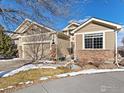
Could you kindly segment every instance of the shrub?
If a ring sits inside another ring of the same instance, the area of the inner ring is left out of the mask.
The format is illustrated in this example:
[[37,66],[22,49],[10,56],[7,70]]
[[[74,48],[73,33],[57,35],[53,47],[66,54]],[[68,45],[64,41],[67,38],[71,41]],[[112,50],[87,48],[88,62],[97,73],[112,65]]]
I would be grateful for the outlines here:
[[82,67],[87,64],[88,64],[88,60],[86,59],[82,59],[82,60],[77,62],[76,64],[81,67]]
[[84,64],[83,69],[97,69],[97,67],[90,63],[89,63],[85,65]]
[[99,65],[103,64],[104,62],[105,61],[101,58],[93,58],[93,60],[91,62],[94,66],[99,67]]
[[114,69],[118,67],[114,64],[112,63],[102,63],[104,64],[100,64],[98,68],[101,69]]

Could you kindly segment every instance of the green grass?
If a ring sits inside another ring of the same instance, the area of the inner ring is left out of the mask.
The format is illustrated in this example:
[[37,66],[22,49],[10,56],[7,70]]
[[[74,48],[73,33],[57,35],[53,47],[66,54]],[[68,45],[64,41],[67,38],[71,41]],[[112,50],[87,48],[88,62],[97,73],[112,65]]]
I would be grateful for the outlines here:
[[0,78],[0,88],[6,88],[8,86],[15,85],[21,82],[32,81],[37,80],[41,77],[47,76],[51,76],[64,73],[66,72],[70,72],[70,70],[66,68],[61,67],[56,69],[51,69],[45,68],[47,69],[43,68],[45,69],[35,69],[21,72],[12,76],[7,77],[3,78]]

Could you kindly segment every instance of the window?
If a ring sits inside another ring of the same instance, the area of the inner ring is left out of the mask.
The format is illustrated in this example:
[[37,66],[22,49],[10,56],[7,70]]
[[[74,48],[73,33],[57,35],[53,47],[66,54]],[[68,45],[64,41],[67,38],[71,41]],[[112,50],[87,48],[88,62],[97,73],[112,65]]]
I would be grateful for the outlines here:
[[103,48],[103,33],[94,33],[92,34],[85,34],[84,36],[85,48],[90,48],[88,49],[92,48],[96,49],[97,48]]

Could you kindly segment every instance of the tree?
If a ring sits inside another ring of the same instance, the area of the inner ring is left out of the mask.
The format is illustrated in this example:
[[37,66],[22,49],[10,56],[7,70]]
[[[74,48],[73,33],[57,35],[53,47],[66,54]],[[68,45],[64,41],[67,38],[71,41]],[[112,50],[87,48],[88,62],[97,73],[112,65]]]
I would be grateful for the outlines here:
[[[33,63],[37,63],[38,61],[47,57],[48,59],[49,57],[49,52],[50,46],[50,42],[46,42],[46,41],[50,41],[51,37],[51,34],[53,33],[43,33],[45,32],[38,34],[40,32],[37,30],[33,29],[29,31],[29,33],[27,32],[26,34],[25,32],[25,37],[22,37],[22,42],[26,44],[24,46],[23,44],[24,50],[21,51],[23,52],[25,57],[32,60]],[[43,32],[43,29],[42,30]],[[29,35],[30,34],[30,37]]]
[[[25,20],[23,19],[28,18],[40,23],[48,25],[50,25],[49,23],[52,23],[51,26],[54,22],[55,21],[54,18],[55,18],[59,17],[58,18],[64,18],[62,17],[66,18],[70,17],[72,13],[77,14],[75,15],[76,17],[78,13],[79,15],[80,14],[80,10],[78,11],[77,7],[76,9],[77,13],[74,13],[76,12],[72,9],[73,7],[74,6],[79,4],[83,7],[80,8],[83,9],[85,5],[91,3],[89,2],[93,2],[93,0],[0,0],[0,17],[4,23],[6,27],[10,26],[11,25],[19,25],[22,20]],[[100,2],[107,4],[111,3],[110,2],[110,0],[101,0]],[[53,18],[54,17],[50,17],[53,16],[55,17]],[[53,20],[52,22],[52,18]]]
[[124,36],[121,41],[124,47]]
[[[71,5],[73,0],[0,0],[0,16],[3,21],[4,22],[6,26],[10,26],[10,22],[11,23],[12,23],[11,25],[16,24],[20,24],[20,22],[26,18],[33,19],[31,20],[38,21],[40,23],[52,23],[52,22],[49,16],[47,15],[49,14],[53,16],[63,17],[67,17],[68,13],[69,15],[69,11],[70,5]],[[12,7],[13,3],[16,3],[16,7]],[[10,4],[8,7],[4,2],[6,2]]]
[[12,45],[12,41],[10,37],[8,37],[10,36],[6,34],[5,31],[4,27],[0,25],[0,55],[4,57],[5,58],[9,57],[16,56],[17,52],[16,47],[13,43]]

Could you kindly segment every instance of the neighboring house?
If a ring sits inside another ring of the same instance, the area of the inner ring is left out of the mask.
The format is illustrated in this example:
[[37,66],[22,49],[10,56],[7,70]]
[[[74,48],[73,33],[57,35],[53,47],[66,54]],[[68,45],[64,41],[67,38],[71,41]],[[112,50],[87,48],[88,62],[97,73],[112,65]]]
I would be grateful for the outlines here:
[[[70,37],[71,47],[73,47],[74,51],[74,55],[76,59],[77,58],[81,61],[90,61],[95,60],[114,61],[116,59],[117,55],[116,56],[117,50],[117,34],[119,30],[120,32],[121,26],[121,25],[107,21],[101,19],[95,18],[90,18],[90,19],[80,25],[76,25],[79,26],[70,32],[69,30],[68,30],[70,26],[70,23],[68,29],[66,27],[66,31],[70,33]],[[73,27],[73,24],[72,25]]]
[[57,32],[54,30],[45,26],[39,24],[28,19],[26,19],[15,31],[15,33],[18,33],[11,36],[15,43],[16,45],[17,43],[19,56],[20,58],[29,59],[30,59],[34,57],[38,56],[40,60],[40,57],[45,58],[50,58],[50,51],[52,48],[53,43],[55,48],[56,46],[57,48],[55,52],[57,53],[55,54],[57,58],[59,57],[63,57],[67,55],[69,55],[68,49],[69,47],[69,36],[66,35],[60,32]]
[[[96,18],[91,18],[85,22],[81,24],[74,22],[69,23],[62,31],[63,32],[57,32],[54,30],[44,26],[38,24],[29,20],[25,20],[16,30],[16,32],[21,33],[23,34],[19,35],[14,35],[12,36],[18,45],[19,53],[21,56],[19,57],[25,58],[29,58],[27,57],[26,57],[26,53],[24,51],[27,50],[29,50],[25,47],[29,44],[33,44],[37,43],[32,40],[29,42],[24,42],[23,38],[28,37],[33,38],[31,37],[35,35],[37,37],[41,35],[41,38],[43,34],[47,35],[46,38],[47,40],[42,41],[42,43],[48,44],[44,47],[48,47],[48,48],[44,50],[49,51],[53,40],[57,47],[56,53],[57,53],[56,57],[60,57],[69,55],[70,53],[75,58],[80,60],[81,61],[87,60],[88,61],[96,60],[98,59],[108,61],[114,61],[117,56],[117,34],[119,30],[120,32],[121,26],[121,25],[115,23],[100,19]],[[48,54],[50,53],[46,53],[47,55],[45,56],[49,57]],[[40,43],[40,41],[36,42],[39,43]],[[32,32],[33,30],[33,34],[32,36]],[[46,33],[48,34],[45,34]],[[22,51],[23,49],[23,52]]]

